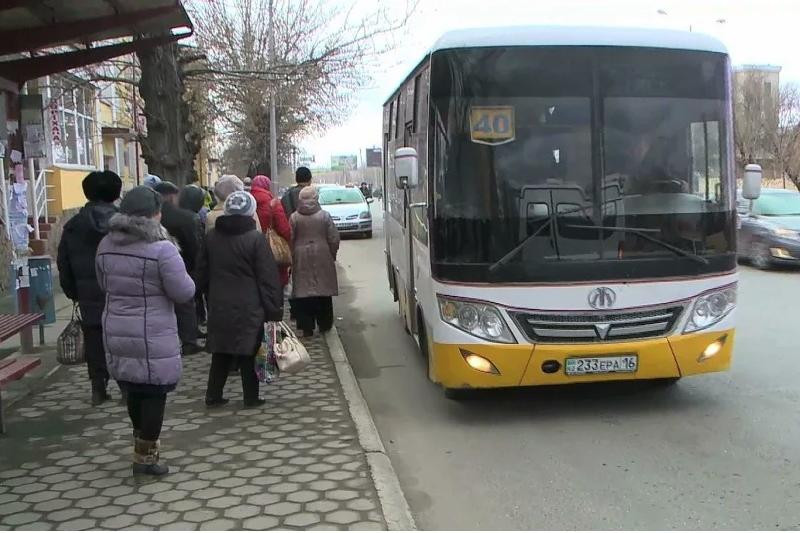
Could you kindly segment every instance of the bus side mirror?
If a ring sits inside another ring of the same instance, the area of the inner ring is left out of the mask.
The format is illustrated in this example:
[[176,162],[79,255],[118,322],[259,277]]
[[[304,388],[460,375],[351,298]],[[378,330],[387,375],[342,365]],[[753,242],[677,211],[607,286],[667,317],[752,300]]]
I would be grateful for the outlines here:
[[396,150],[395,155],[394,167],[395,175],[395,182],[398,189],[412,189],[418,187],[418,155],[414,148],[403,147]]
[[756,199],[760,196],[762,177],[762,170],[759,164],[748,164],[745,169],[742,186],[742,197],[745,199],[752,200]]

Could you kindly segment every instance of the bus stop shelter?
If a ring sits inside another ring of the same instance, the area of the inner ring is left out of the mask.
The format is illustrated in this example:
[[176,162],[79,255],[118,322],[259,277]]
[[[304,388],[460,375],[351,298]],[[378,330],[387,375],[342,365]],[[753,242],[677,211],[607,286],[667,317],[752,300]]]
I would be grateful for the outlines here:
[[0,81],[4,90],[16,92],[25,81],[106,60],[188,37],[193,31],[191,21],[179,0],[1,0],[0,5]]

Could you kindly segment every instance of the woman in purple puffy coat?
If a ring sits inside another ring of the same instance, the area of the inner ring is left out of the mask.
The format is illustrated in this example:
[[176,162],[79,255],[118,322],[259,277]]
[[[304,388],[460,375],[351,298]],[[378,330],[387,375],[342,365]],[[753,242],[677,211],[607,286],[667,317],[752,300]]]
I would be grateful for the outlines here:
[[110,219],[109,233],[99,244],[96,260],[98,283],[107,296],[102,320],[105,347],[109,373],[127,394],[128,411],[133,426],[134,444],[133,472],[154,475],[168,474],[167,466],[159,463],[159,441],[167,393],[175,389],[181,375],[181,346],[178,334],[174,305],[188,302],[195,297],[195,285],[186,270],[178,249],[160,223],[162,202],[160,194],[147,187],[139,186],[127,193],[121,202],[120,213]]

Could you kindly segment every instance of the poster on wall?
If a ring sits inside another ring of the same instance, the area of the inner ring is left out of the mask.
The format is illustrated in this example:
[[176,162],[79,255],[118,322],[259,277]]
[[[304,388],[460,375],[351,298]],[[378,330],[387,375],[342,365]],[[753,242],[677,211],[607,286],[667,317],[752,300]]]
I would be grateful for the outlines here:
[[41,94],[31,94],[29,95],[20,95],[21,121],[24,153],[26,158],[34,158],[45,157],[46,153],[46,148],[44,124],[44,120],[42,111],[43,107],[43,99]]

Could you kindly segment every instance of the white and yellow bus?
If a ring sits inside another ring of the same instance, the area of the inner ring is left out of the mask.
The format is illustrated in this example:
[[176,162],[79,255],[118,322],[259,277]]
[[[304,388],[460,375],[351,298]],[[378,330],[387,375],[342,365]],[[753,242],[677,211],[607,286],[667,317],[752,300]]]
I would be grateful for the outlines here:
[[661,380],[671,383],[686,375],[726,370],[731,363],[737,288],[735,190],[732,145],[731,72],[727,49],[714,38],[689,32],[604,28],[520,27],[455,31],[443,35],[383,107],[386,254],[389,282],[407,329],[414,334],[428,360],[428,375],[452,398],[465,389],[560,384],[615,380]]

